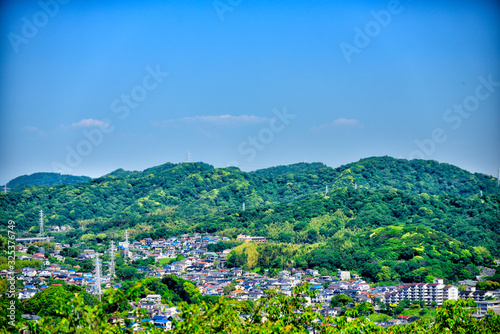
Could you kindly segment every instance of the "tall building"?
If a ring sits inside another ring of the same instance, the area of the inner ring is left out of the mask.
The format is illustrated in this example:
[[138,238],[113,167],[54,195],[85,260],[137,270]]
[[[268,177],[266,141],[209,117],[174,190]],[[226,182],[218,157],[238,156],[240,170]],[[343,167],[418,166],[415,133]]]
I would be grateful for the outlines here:
[[442,279],[435,278],[433,283],[415,283],[401,287],[398,291],[385,294],[386,303],[391,304],[397,304],[400,300],[423,301],[428,305],[434,302],[438,305],[442,305],[444,300],[454,300],[458,299],[458,288],[454,286],[445,286]]

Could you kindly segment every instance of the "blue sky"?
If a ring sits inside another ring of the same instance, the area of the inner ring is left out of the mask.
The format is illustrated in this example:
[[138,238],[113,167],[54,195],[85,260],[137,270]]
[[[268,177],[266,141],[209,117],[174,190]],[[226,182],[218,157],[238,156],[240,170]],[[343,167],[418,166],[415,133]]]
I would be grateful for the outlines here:
[[19,175],[43,171],[52,171],[97,177],[117,169],[140,170],[167,162],[186,162],[188,150],[192,161],[201,161],[220,167],[235,165],[246,171],[284,164],[319,161],[334,167],[370,156],[390,155],[399,158],[421,158],[447,162],[471,171],[495,175],[500,165],[500,19],[500,7],[493,1],[359,1],[354,4],[328,1],[147,1],[45,1],[4,1],[1,8],[0,155],[0,185]]

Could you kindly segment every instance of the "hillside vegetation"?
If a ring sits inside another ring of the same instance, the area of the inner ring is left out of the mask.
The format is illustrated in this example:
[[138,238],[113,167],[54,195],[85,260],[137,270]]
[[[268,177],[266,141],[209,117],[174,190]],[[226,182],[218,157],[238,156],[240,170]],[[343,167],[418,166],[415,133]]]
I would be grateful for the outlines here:
[[53,186],[61,184],[75,184],[91,180],[91,178],[86,176],[62,175],[58,173],[51,173],[41,172],[28,175],[20,176],[8,182],[6,186],[12,191],[21,191],[29,188],[33,186]]
[[[219,169],[203,163],[166,164],[140,171],[117,170],[103,177],[80,183],[51,186],[33,186],[27,189],[0,195],[0,216],[3,225],[11,218],[19,231],[37,227],[39,210],[45,210],[46,225],[70,225],[76,228],[64,235],[56,235],[58,240],[96,242],[113,237],[122,238],[125,229],[129,229],[132,237],[168,237],[191,232],[218,233],[233,238],[240,234],[263,236],[273,242],[314,246],[314,250],[300,251],[296,259],[304,266],[319,266],[325,268],[355,268],[378,282],[392,276],[407,282],[433,275],[455,279],[477,274],[477,265],[491,265],[491,256],[500,257],[500,192],[493,177],[481,174],[472,174],[457,167],[432,161],[395,159],[388,157],[366,158],[337,168],[331,168],[319,163],[302,163],[265,169],[247,173],[234,167]],[[417,236],[386,239],[402,247],[391,249],[383,242],[376,245],[386,253],[376,252],[373,239],[365,236],[405,231],[413,228]],[[461,265],[449,266],[443,261],[446,257],[458,261]],[[374,262],[375,272],[362,266],[368,259]],[[438,247],[436,238],[449,241]],[[328,254],[328,261],[324,261],[321,254]],[[401,255],[402,248],[407,250],[408,255]],[[420,245],[414,240],[424,240]],[[330,191],[325,195],[326,185]]]

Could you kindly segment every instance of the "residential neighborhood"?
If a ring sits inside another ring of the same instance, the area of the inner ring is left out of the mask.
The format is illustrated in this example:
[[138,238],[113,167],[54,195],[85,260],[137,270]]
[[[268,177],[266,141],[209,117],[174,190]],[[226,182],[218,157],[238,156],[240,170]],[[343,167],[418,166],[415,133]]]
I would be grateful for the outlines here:
[[[374,305],[376,312],[383,305],[397,304],[402,300],[421,301],[430,306],[440,306],[447,300],[465,299],[472,298],[480,307],[477,316],[485,315],[489,308],[500,314],[498,301],[489,300],[500,296],[500,291],[477,291],[472,280],[468,285],[455,286],[445,285],[443,279],[435,278],[432,283],[416,283],[394,286],[370,285],[357,274],[339,269],[336,275],[324,276],[315,269],[302,270],[292,267],[285,267],[272,278],[268,271],[262,274],[237,268],[226,268],[226,258],[232,249],[226,249],[219,252],[208,252],[209,245],[231,239],[215,235],[185,234],[178,237],[153,239],[147,238],[130,242],[120,242],[117,251],[128,261],[148,260],[152,265],[142,265],[137,268],[145,277],[164,277],[171,274],[193,283],[202,295],[231,298],[241,301],[255,301],[266,296],[266,291],[272,289],[286,295],[291,295],[293,288],[307,282],[312,290],[316,291],[315,297],[307,301],[312,305],[317,305],[316,310],[319,314],[334,316],[342,313],[342,307],[330,307],[333,296],[344,294],[352,300],[352,304],[368,302]],[[17,292],[20,301],[31,298],[51,285],[64,283],[81,287],[91,294],[97,293],[96,284],[96,273],[82,271],[78,264],[72,267],[65,264],[65,257],[61,255],[61,250],[70,247],[83,247],[84,245],[55,244],[54,250],[27,254],[28,246],[17,245],[16,249],[25,254],[22,258],[40,260],[43,264],[41,269],[27,268],[15,271],[15,278],[24,284]],[[133,310],[144,310],[148,317],[140,321],[132,310],[127,318],[133,329],[141,329],[144,321],[167,330],[171,328],[173,319],[181,312],[178,308],[170,306],[158,295],[151,294],[137,302],[131,302]],[[123,284],[109,274],[110,263],[103,263],[103,271],[99,278],[102,287],[120,289]],[[94,259],[101,255],[93,249],[83,249],[77,260],[82,261]],[[380,325],[404,324],[416,320],[403,317]],[[250,238],[246,236],[238,236],[237,240],[245,242],[263,242],[261,238]],[[113,318],[112,321],[125,326],[124,319]],[[7,279],[8,271],[3,270],[0,275]],[[55,262],[51,263],[48,258],[52,258]]]

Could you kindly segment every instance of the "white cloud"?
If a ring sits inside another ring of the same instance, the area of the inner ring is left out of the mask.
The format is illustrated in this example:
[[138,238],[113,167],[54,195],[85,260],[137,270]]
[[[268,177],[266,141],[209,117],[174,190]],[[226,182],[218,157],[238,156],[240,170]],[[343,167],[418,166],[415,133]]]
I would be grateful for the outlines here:
[[269,118],[254,116],[256,115],[242,115],[238,116],[230,115],[217,115],[215,116],[205,115],[203,116],[198,116],[186,117],[175,119],[168,119],[153,123],[153,126],[158,127],[169,127],[184,124],[192,124],[197,123],[214,125],[219,126],[239,126],[251,124],[255,124],[269,122],[270,120]]
[[354,119],[339,118],[329,123],[326,123],[318,126],[314,126],[310,129],[315,130],[320,130],[333,127],[363,127],[362,123],[361,125],[359,121],[360,120]]
[[99,120],[91,119],[83,119],[78,122],[72,123],[71,126],[72,127],[78,128],[83,127],[97,127],[101,126],[105,127],[109,126],[109,124],[105,122]]
[[22,128],[25,129],[23,130],[34,133],[38,136],[42,137],[46,135],[46,132],[42,130],[37,127],[33,126],[26,126]]

